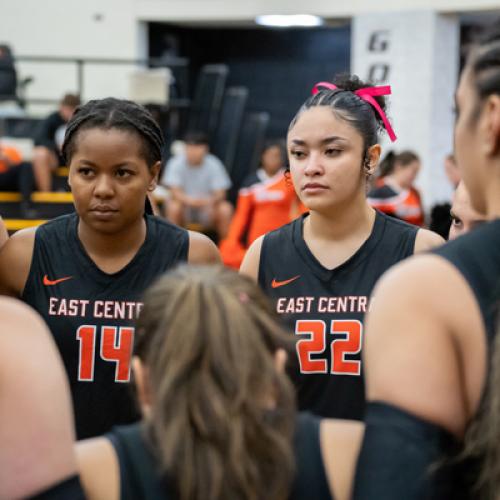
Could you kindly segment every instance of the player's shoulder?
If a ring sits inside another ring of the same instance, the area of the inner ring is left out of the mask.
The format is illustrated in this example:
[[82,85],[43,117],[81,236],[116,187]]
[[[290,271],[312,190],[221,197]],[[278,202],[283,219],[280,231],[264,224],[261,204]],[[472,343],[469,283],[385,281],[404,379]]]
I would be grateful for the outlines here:
[[146,221],[148,228],[154,228],[156,231],[156,235],[164,236],[164,235],[176,237],[188,238],[188,232],[186,229],[176,225],[165,219],[151,214],[146,214]]
[[288,223],[281,226],[280,227],[269,232],[264,235],[264,240],[267,244],[271,244],[280,243],[284,241],[292,238],[293,234],[297,229],[297,225],[302,226],[304,218],[307,214],[303,214]]

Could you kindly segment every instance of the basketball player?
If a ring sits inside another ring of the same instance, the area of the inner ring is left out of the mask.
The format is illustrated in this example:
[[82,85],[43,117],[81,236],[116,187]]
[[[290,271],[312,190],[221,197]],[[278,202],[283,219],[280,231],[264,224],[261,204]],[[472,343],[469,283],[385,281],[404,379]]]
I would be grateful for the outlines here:
[[484,216],[478,213],[471,205],[470,197],[463,181],[460,181],[454,194],[453,201],[450,212],[451,220],[451,224],[449,232],[449,240],[453,240],[459,236],[466,233],[485,222]]
[[155,278],[179,261],[212,262],[219,260],[217,248],[203,235],[188,232],[162,220],[143,214],[146,196],[156,185],[163,145],[162,133],[148,111],[132,102],[109,98],[89,102],[76,111],[67,128],[63,150],[69,169],[69,183],[74,197],[76,213],[58,218],[36,229],[17,232],[8,240],[0,254],[0,286],[3,293],[19,296],[41,314],[49,326],[65,364],[73,397],[77,436],[81,438],[103,434],[115,424],[133,421],[137,416],[128,385],[130,378],[130,357],[134,334],[133,324],[142,306],[140,295]]
[[[469,54],[456,94],[457,118],[455,129],[455,151],[458,164],[474,210],[487,215],[488,222],[427,255],[413,258],[394,268],[381,280],[374,293],[376,300],[368,317],[365,351],[367,390],[367,428],[358,466],[355,499],[478,498],[497,498],[500,490],[498,388],[500,372],[500,349],[497,325],[500,294],[500,25]],[[463,440],[465,435],[469,444],[466,454],[474,459],[453,480],[443,482],[438,474],[435,482],[432,473],[443,461],[447,442]],[[463,486],[464,479],[477,484],[483,491],[473,493]]]
[[290,339],[278,324],[267,299],[252,281],[224,267],[188,267],[184,266],[164,276],[146,293],[143,310],[137,325],[134,371],[144,416],[142,423],[116,428],[104,437],[81,442],[77,446],[78,464],[88,500],[105,498],[109,500],[146,498],[205,499],[328,499],[347,500],[350,496],[350,480],[363,428],[362,423],[321,420],[309,414],[296,414],[292,387],[283,370]]
[[77,474],[77,465],[73,451],[74,433],[68,387],[63,365],[53,341],[42,319],[30,308],[19,301],[5,297],[0,297],[0,461],[0,499],[15,499],[35,496],[41,499],[65,499],[79,500],[84,498]]
[[297,386],[299,409],[307,409],[321,416],[362,420],[364,411],[364,392],[360,355],[363,339],[363,317],[369,306],[369,298],[375,283],[385,270],[416,251],[427,249],[444,241],[438,235],[377,212],[366,201],[366,181],[375,169],[381,153],[377,132],[381,125],[389,128],[391,138],[396,139],[383,110],[385,103],[381,95],[389,89],[368,87],[355,76],[335,80],[335,85],[321,83],[314,88],[318,91],[305,102],[289,127],[287,142],[291,176],[298,196],[310,212],[289,224],[256,240],[247,253],[241,267],[242,272],[254,278],[275,301],[276,311],[287,319],[298,337],[297,348],[298,366],[291,370]]

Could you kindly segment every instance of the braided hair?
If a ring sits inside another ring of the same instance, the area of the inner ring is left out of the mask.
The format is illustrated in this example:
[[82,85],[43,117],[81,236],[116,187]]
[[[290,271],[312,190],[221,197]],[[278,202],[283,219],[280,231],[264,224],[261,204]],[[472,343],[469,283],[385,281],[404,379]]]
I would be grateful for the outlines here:
[[76,149],[76,140],[80,131],[95,128],[107,130],[114,128],[121,130],[133,132],[139,135],[142,140],[142,153],[149,167],[162,160],[164,145],[164,139],[160,128],[149,111],[142,106],[131,101],[113,98],[107,98],[96,100],[92,100],[77,108],[72,118],[68,123],[62,148],[62,154],[68,166]]

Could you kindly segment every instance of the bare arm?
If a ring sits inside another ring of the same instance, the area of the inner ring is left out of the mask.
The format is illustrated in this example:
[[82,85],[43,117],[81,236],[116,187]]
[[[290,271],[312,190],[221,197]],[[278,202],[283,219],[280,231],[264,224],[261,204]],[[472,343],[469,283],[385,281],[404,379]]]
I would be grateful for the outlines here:
[[0,297],[0,442],[0,498],[24,498],[46,489],[76,474],[77,470],[73,451],[74,435],[71,399],[65,371],[56,347],[44,322],[32,309],[15,299]]
[[356,465],[357,460],[364,432],[364,426],[363,422],[345,420],[331,419],[322,419],[320,426],[320,432],[321,450],[325,471],[333,498],[337,500],[348,500],[352,498],[352,489]]
[[446,242],[441,236],[434,232],[429,230],[423,229],[419,229],[416,237],[414,249],[414,253],[424,252],[433,248],[440,246]]
[[111,442],[105,438],[95,438],[78,442],[75,446],[75,451],[80,477],[84,491],[88,500],[118,500],[120,489],[120,476],[118,460]]
[[194,231],[189,231],[189,244],[188,263],[193,264],[217,264],[221,263],[221,260],[219,252],[215,244],[205,235]]
[[8,239],[9,237],[5,224],[1,216],[0,217],[0,250]]
[[36,228],[29,228],[15,233],[4,245],[0,251],[0,294],[5,295],[20,296],[23,290],[27,280],[31,263],[33,252]]
[[369,401],[382,400],[441,427],[458,436],[462,435],[466,424],[478,405],[484,378],[486,349],[484,329],[479,309],[465,280],[449,262],[435,255],[422,255],[408,260],[396,266],[381,279],[373,294],[373,305],[366,322],[364,356],[367,397]]
[[257,282],[258,280],[260,260],[261,249],[264,237],[265,236],[261,236],[254,241],[249,248],[246,253],[240,268],[240,273],[248,276]]

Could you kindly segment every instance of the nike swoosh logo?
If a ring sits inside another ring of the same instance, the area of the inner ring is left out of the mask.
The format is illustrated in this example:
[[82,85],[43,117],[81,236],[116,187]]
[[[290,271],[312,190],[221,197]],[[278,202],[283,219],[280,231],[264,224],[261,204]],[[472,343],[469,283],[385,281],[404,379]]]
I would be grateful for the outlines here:
[[46,286],[52,286],[57,284],[68,280],[74,278],[71,276],[62,278],[54,280],[50,280],[47,275],[44,275],[43,280],[43,284]]
[[300,277],[300,275],[298,275],[294,277],[287,280],[282,281],[278,281],[275,279],[273,279],[271,284],[272,288],[277,288],[288,284],[294,281]]

